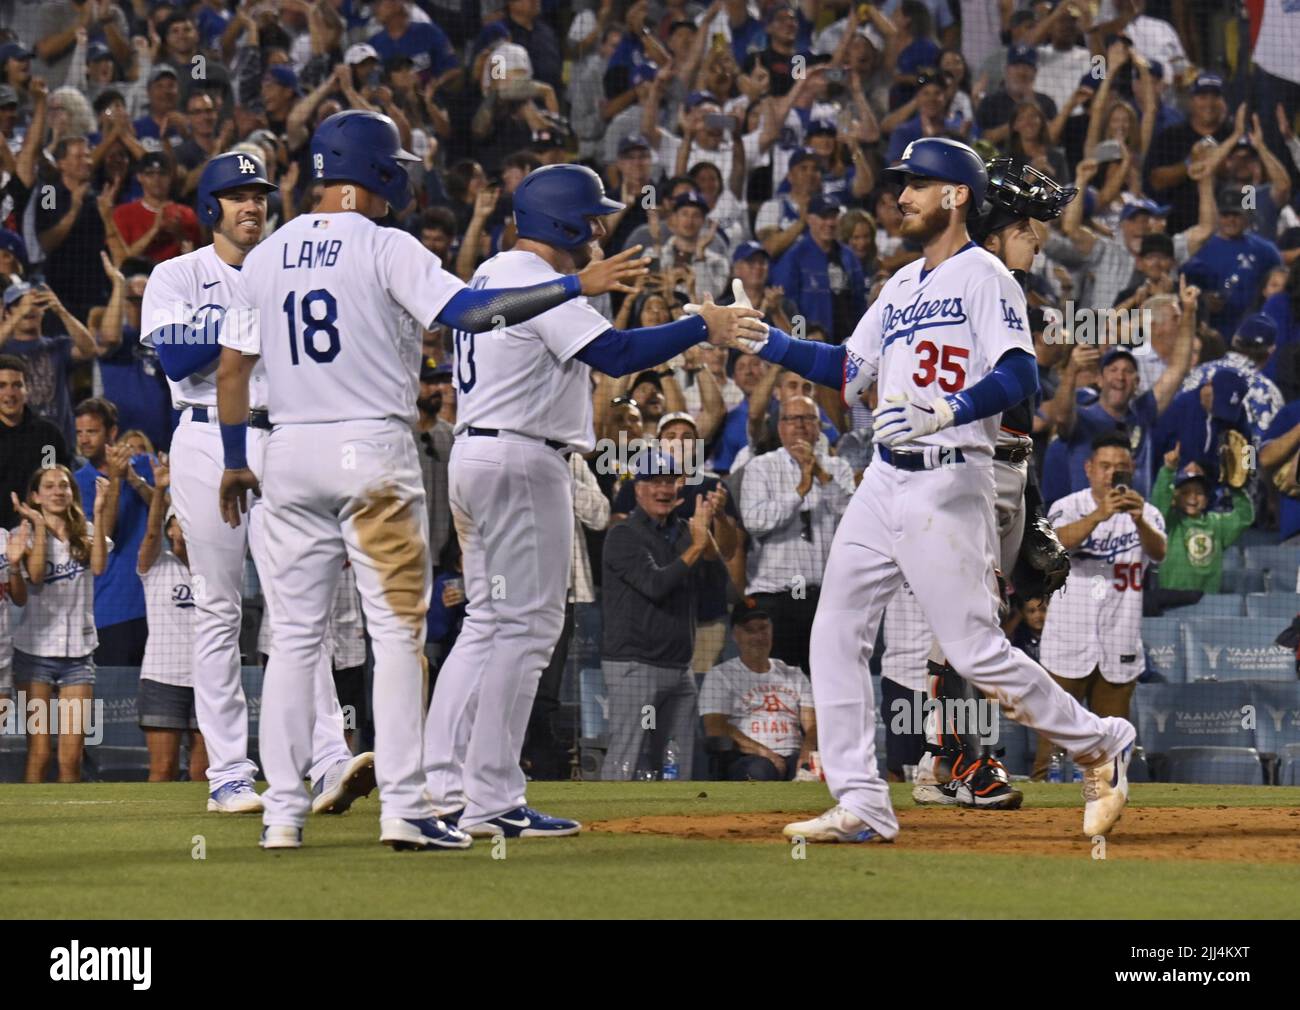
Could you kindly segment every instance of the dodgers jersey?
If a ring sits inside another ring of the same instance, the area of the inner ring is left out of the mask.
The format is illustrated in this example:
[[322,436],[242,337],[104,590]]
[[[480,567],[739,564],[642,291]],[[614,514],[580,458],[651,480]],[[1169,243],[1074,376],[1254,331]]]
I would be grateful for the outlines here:
[[[972,242],[929,271],[921,259],[900,268],[884,287],[846,342],[846,384],[863,368],[876,376],[880,401],[891,395],[903,395],[923,405],[970,387],[987,375],[1005,353],[1016,348],[1033,354],[1024,293],[1008,269],[998,259]],[[960,448],[964,455],[992,458],[1001,415],[997,414],[959,426],[950,427],[899,447],[934,446]]]
[[184,688],[192,688],[194,599],[189,569],[169,550],[164,549],[147,572],[138,574],[144,586],[149,633],[140,673],[140,678]]
[[[241,279],[241,270],[224,262],[211,245],[165,261],[154,268],[147,283],[142,304],[141,343],[154,347],[158,329],[178,324],[193,327],[199,334],[211,337],[211,330],[218,327],[224,331],[230,306],[237,300]],[[173,407],[179,409],[186,405],[217,407],[216,377],[218,362],[214,359],[207,366],[179,381],[167,380],[171,392]],[[250,380],[250,407],[261,409],[266,406],[266,376],[259,363]]]
[[[47,547],[44,581],[39,585],[28,582],[28,603],[22,610],[14,634],[14,647],[29,655],[44,657],[79,658],[93,653],[98,646],[93,604],[93,574],[88,566],[72,558],[68,543],[47,532]],[[93,540],[94,524],[88,520],[86,524],[87,541]],[[106,538],[106,551],[113,551],[113,540]]]
[[407,232],[380,226],[356,212],[301,215],[276,231],[248,254],[242,271],[241,300],[232,309],[235,325],[223,325],[219,343],[248,355],[259,355],[266,371],[268,413],[273,424],[302,424],[392,418],[409,425],[415,421],[422,327],[431,327],[442,308],[465,284],[442,268],[440,261]]
[[[550,309],[523,323],[476,334],[455,331],[455,377],[458,388],[456,435],[471,427],[498,429],[561,442],[584,454],[595,446],[589,367],[573,357],[590,341],[613,325],[581,296]],[[563,277],[535,253],[515,250],[497,254],[479,267],[471,281],[473,288],[529,286],[554,281]]]
[[[1098,524],[1081,545],[1070,552],[1071,568],[1063,593],[1052,597],[1040,643],[1040,661],[1050,672],[1066,678],[1087,677],[1097,665],[1108,682],[1125,683],[1136,679],[1145,667],[1141,637],[1143,575],[1147,558],[1132,518],[1121,512]],[[1097,505],[1090,487],[1057,500],[1052,506],[1048,520],[1055,529],[1091,515]],[[1164,534],[1166,525],[1160,511],[1148,502],[1143,503],[1143,517],[1148,525]]]

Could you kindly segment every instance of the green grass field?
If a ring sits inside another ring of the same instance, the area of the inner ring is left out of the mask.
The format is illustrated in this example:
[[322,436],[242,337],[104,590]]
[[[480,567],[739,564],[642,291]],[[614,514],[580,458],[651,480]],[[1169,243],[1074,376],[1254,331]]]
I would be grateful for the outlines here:
[[[106,784],[73,786],[0,786],[0,862],[10,883],[4,903],[7,918],[604,917],[951,917],[956,918],[1295,917],[1300,906],[1300,863],[1256,863],[1200,860],[1125,861],[1121,855],[1095,861],[1085,838],[1062,839],[1059,855],[1027,856],[916,851],[904,846],[809,846],[805,859],[794,859],[788,845],[594,833],[567,840],[523,840],[507,843],[504,858],[493,858],[492,842],[478,841],[466,852],[396,854],[378,843],[377,801],[372,796],[343,817],[311,819],[302,850],[269,854],[256,848],[260,819],[203,814],[203,785]],[[590,822],[637,816],[819,811],[829,804],[823,785],[699,783],[536,783],[529,800],[541,808]],[[1271,807],[1294,810],[1300,803],[1299,789],[1135,785],[1129,813],[1143,807]],[[1027,785],[1026,808],[1079,807],[1078,787]],[[901,811],[911,807],[907,786],[894,786],[894,801]],[[201,834],[206,858],[192,858]]]

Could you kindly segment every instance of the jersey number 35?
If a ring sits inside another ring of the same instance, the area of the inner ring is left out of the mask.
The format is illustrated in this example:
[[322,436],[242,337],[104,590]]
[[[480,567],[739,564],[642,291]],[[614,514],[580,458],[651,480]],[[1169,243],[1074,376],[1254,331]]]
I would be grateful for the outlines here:
[[966,377],[964,363],[968,360],[970,352],[969,348],[950,346],[939,347],[931,341],[927,340],[916,345],[915,349],[920,359],[919,369],[912,377],[916,386],[922,388],[931,384],[937,379],[940,387],[944,392],[951,393],[958,392],[964,388]]

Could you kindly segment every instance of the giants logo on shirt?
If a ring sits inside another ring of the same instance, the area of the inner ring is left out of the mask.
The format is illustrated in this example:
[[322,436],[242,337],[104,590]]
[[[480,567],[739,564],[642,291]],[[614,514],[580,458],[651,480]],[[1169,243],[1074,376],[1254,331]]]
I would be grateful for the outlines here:
[[967,321],[960,297],[950,298],[926,299],[923,294],[917,296],[916,300],[901,309],[896,309],[892,304],[885,306],[882,312],[882,351],[898,338],[904,337],[910,346],[917,331],[928,328],[958,325]]

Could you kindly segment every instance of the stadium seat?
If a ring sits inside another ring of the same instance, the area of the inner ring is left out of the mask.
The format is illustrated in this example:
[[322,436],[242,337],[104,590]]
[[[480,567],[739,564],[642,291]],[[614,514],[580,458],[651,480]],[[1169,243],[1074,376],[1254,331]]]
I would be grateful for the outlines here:
[[1143,618],[1141,628],[1143,644],[1146,652],[1147,669],[1157,672],[1166,682],[1181,683],[1186,681],[1186,660],[1180,621],[1174,616]]
[[1254,707],[1256,747],[1263,758],[1275,771],[1274,781],[1280,780],[1285,755],[1289,748],[1300,747],[1300,683],[1258,683],[1251,685],[1251,703]]
[[[1137,685],[1130,715],[1138,727],[1139,741],[1150,761],[1157,756],[1165,756],[1174,747],[1215,746],[1256,748],[1255,727],[1243,717],[1244,708],[1252,702],[1254,684],[1234,683],[1142,684]],[[1153,763],[1152,772],[1154,778],[1161,779]]]
[[1300,572],[1300,545],[1290,544],[1277,544],[1268,546],[1251,546],[1244,549],[1245,567],[1249,569],[1267,572],[1267,588],[1271,591],[1295,591],[1297,587],[1297,577]]
[[1295,658],[1292,651],[1277,646],[1274,641],[1279,629],[1268,622],[1218,617],[1182,622],[1188,683],[1203,680],[1295,680]]
[[1292,592],[1276,592],[1264,593],[1250,593],[1245,597],[1247,617],[1267,619],[1277,624],[1274,636],[1286,628],[1300,611],[1300,595]]
[[1277,784],[1285,786],[1300,786],[1300,744],[1292,744],[1286,746],[1279,758],[1279,769],[1275,780]]
[[1220,593],[1215,595],[1232,594],[1261,593],[1265,591],[1266,585],[1265,573],[1257,570],[1241,568],[1229,569],[1225,568],[1222,574]]
[[1245,747],[1193,746],[1172,748],[1166,756],[1166,779],[1171,782],[1214,784],[1265,785],[1263,768],[1257,750]]
[[1236,544],[1224,550],[1222,567],[1224,572],[1240,570],[1245,568],[1245,559],[1242,546],[1239,544]]

